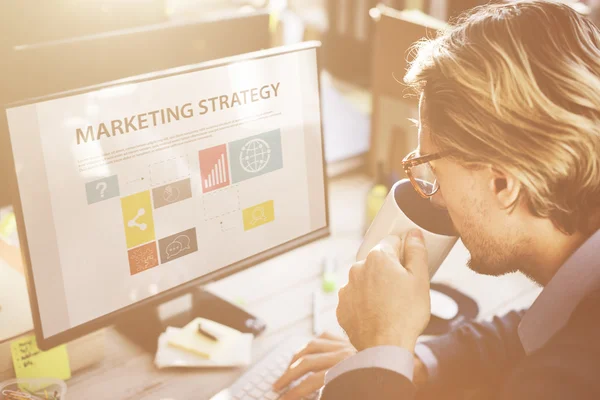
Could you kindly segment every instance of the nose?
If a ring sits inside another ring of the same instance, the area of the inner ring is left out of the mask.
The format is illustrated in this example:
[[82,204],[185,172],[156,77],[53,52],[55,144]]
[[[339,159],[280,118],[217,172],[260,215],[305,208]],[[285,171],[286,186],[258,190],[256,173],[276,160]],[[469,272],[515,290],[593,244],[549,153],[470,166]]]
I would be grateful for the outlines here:
[[440,188],[430,199],[434,206],[442,209],[446,209],[446,204],[443,197],[441,190]]

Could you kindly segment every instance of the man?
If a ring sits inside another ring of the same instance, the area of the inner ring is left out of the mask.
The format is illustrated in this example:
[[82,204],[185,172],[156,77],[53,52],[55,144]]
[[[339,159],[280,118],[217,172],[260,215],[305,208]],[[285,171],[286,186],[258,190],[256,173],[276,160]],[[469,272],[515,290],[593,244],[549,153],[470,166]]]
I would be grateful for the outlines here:
[[302,383],[285,393],[283,400],[295,400],[322,386],[321,399],[409,399],[424,396],[437,399],[464,398],[468,389],[485,389],[484,399],[600,399],[600,176],[600,29],[564,4],[535,1],[489,5],[476,8],[436,39],[419,42],[417,55],[404,80],[419,92],[419,147],[410,160],[427,155],[429,160],[411,171],[417,180],[435,176],[430,185],[414,186],[435,203],[446,208],[471,255],[469,267],[481,274],[500,275],[519,269],[545,288],[527,313],[514,312],[487,323],[470,323],[423,345],[415,343],[430,319],[427,254],[420,231],[410,232],[404,243],[404,258],[400,260],[400,238],[388,237],[372,250],[366,260],[351,266],[348,285],[340,290],[337,318],[350,340],[325,336],[314,340],[295,357],[289,369],[274,387],[284,389],[290,382],[309,374]]

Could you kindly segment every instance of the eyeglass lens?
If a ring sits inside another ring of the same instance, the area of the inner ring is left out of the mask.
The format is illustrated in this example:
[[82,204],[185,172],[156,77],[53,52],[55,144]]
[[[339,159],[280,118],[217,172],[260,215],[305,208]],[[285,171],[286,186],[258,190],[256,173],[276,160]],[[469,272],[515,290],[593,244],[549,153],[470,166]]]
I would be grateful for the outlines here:
[[437,179],[430,164],[428,162],[426,163],[420,164],[411,168],[411,173],[415,181],[423,193],[427,195],[431,195],[434,194],[438,187]]

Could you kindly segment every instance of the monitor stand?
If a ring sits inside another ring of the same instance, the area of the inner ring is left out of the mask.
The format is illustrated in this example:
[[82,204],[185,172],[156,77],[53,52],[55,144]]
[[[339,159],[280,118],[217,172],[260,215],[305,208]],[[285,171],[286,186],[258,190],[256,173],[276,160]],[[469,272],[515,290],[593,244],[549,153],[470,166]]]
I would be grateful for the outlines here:
[[252,333],[256,336],[263,332],[266,327],[265,322],[237,306],[201,288],[196,288],[191,291],[192,307],[162,320],[158,309],[161,305],[136,309],[126,314],[115,323],[116,330],[125,337],[145,350],[151,353],[156,353],[159,335],[164,332],[168,326],[181,328],[197,317],[203,317],[226,325],[243,332]]

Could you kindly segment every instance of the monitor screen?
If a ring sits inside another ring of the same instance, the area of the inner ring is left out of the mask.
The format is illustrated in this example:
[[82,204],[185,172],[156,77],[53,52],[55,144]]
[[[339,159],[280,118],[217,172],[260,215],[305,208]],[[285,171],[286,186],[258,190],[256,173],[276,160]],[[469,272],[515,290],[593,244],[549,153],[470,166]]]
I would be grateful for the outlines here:
[[[54,41],[15,46],[2,53],[2,71],[10,79],[0,79],[0,104],[8,103],[94,85],[143,74],[261,50],[270,47],[269,14],[265,11],[248,12],[236,12],[162,23]],[[11,163],[7,162],[8,140],[6,132],[0,130],[0,180],[3,184],[0,194],[0,206],[9,205],[14,191],[4,182],[14,180],[14,171]],[[219,37],[218,42],[213,39]]]
[[36,331],[40,347],[49,347],[107,324],[111,318],[131,308],[162,300],[193,285],[220,278],[328,233],[328,224],[322,140],[316,43],[269,50],[149,75],[11,106],[5,110],[17,176],[21,241],[26,260]]

